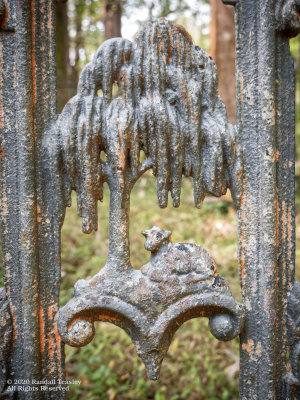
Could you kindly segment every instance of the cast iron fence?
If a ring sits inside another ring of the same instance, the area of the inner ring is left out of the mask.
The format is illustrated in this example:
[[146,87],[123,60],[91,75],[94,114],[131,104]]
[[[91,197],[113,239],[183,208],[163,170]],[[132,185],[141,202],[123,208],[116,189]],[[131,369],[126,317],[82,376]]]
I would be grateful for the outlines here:
[[[236,8],[237,126],[232,126],[227,119],[225,108],[218,94],[215,63],[201,48],[193,45],[191,38],[184,28],[163,19],[149,23],[140,32],[134,42],[123,39],[111,39],[100,46],[93,60],[82,71],[76,96],[69,101],[59,116],[56,111],[56,97],[54,21],[54,1],[36,0],[1,0],[0,5],[1,35],[0,49],[1,199],[1,224],[3,255],[4,287],[1,291],[1,398],[64,399],[64,343],[81,346],[89,342],[95,334],[93,323],[98,320],[111,322],[123,328],[131,337],[151,379],[157,379],[162,361],[176,329],[185,321],[194,317],[208,317],[211,331],[219,340],[229,340],[240,334],[240,399],[299,399],[300,309],[300,288],[294,277],[294,87],[293,64],[289,49],[289,38],[299,33],[299,0],[226,0]],[[237,209],[239,242],[239,258],[242,304],[234,300],[226,282],[218,273],[214,261],[206,250],[195,244],[171,243],[170,232],[156,226],[144,232],[146,249],[151,253],[149,261],[139,270],[134,270],[130,263],[128,226],[131,189],[142,174],[150,168],[157,180],[157,196],[159,207],[166,207],[170,191],[174,207],[179,207],[182,175],[193,177],[195,206],[200,207],[207,192],[219,197],[230,188]],[[110,234],[108,262],[92,279],[77,282],[73,299],[59,311],[60,251],[60,231],[72,189],[76,189],[78,206],[85,233],[97,228],[97,201],[102,199],[104,181],[110,188]],[[119,95],[113,99],[112,85],[118,83]],[[46,381],[50,389],[44,392],[38,384]],[[96,95],[101,88],[103,97]]]

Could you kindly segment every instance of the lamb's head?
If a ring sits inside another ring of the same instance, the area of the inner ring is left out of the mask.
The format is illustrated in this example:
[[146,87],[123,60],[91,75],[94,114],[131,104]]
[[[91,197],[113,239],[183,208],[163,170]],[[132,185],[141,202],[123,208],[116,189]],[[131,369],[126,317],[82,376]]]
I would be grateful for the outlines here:
[[154,226],[149,230],[143,231],[142,233],[145,237],[146,238],[145,245],[144,244],[145,249],[152,252],[153,253],[157,251],[163,244],[170,241],[171,233],[170,231],[163,230],[156,226]]

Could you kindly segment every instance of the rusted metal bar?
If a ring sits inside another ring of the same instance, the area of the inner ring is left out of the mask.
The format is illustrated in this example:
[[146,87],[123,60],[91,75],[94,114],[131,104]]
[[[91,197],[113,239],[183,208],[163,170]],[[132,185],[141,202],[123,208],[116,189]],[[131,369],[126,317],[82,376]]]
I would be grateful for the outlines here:
[[[9,0],[4,3],[5,9],[0,32],[1,94],[1,186],[2,192],[1,217],[4,281],[13,327],[11,357],[8,363],[3,396],[15,396],[28,399],[49,398],[57,399],[65,397],[63,391],[50,392],[42,394],[34,382],[55,380],[54,386],[58,386],[58,379],[63,379],[63,347],[57,331],[56,321],[58,308],[60,269],[60,252],[58,231],[53,230],[50,213],[45,200],[48,189],[43,174],[42,135],[48,123],[56,118],[55,53],[54,42],[54,2],[41,0],[15,1]],[[27,382],[33,389],[27,392],[13,382]]]
[[36,159],[37,122],[36,117],[37,89],[35,39],[34,3],[20,0],[16,6],[16,55],[15,62],[17,67],[15,76],[17,93],[16,100],[16,134],[18,174],[17,181],[19,202],[18,213],[19,217],[18,232],[20,243],[18,254],[19,258],[19,276],[15,279],[14,286],[17,282],[20,286],[21,297],[15,307],[20,319],[16,321],[16,328],[15,335],[22,340],[22,354],[18,367],[22,366],[21,372],[23,379],[39,379],[41,375],[41,351],[39,338],[40,334],[40,299],[41,291],[39,279],[39,270],[37,211]]
[[239,227],[239,244],[240,274],[243,298],[246,312],[246,328],[241,337],[241,346],[240,399],[284,399],[289,398],[286,392],[284,377],[288,352],[286,321],[287,296],[294,284],[294,245],[295,241],[294,212],[294,89],[293,63],[289,50],[290,29],[279,30],[275,16],[277,11],[279,21],[283,18],[278,9],[280,3],[273,0],[243,0],[236,3],[236,40],[237,118],[238,134],[237,139],[243,153],[243,187],[241,205],[238,211]]

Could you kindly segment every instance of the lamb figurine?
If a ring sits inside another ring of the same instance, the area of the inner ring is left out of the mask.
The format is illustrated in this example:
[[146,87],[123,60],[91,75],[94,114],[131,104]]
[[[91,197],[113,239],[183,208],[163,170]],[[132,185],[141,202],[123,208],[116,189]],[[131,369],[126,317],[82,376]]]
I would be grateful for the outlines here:
[[171,243],[171,232],[155,226],[148,230],[141,232],[146,237],[145,248],[152,253],[149,262],[141,268],[142,274],[147,275],[150,280],[158,282],[166,281],[172,276],[177,276],[182,284],[192,284],[215,279],[215,281],[221,279],[218,274],[215,262],[206,250],[202,247],[198,245],[189,243]]

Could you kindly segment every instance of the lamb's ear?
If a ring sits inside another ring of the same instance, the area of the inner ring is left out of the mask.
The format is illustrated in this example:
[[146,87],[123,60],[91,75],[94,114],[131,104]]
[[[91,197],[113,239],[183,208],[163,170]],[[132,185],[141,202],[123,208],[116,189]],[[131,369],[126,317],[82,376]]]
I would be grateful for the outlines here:
[[171,231],[164,231],[164,238],[168,240],[170,240],[171,235]]

